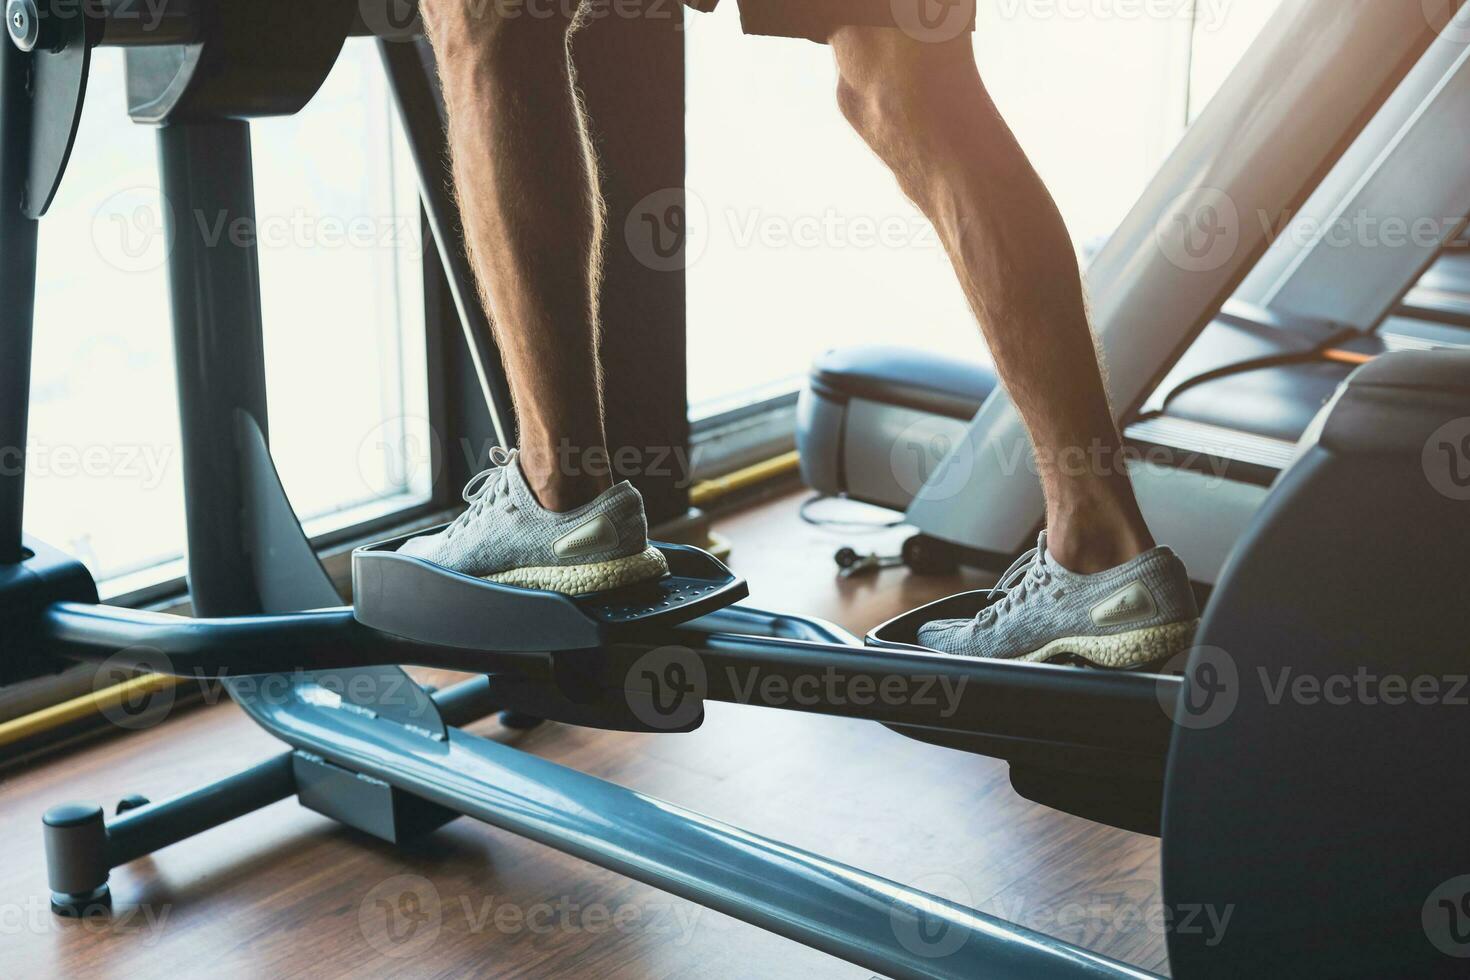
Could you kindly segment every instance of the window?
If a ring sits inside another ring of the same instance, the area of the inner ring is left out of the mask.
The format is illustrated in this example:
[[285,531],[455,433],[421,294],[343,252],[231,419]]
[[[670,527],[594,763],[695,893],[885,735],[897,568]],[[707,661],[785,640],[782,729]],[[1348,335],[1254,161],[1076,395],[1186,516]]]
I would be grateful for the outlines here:
[[76,556],[101,580],[121,576],[176,558],[183,550],[184,518],[164,237],[153,131],[131,123],[126,112],[122,51],[102,47],[95,52],[84,117],[68,169],[50,213],[40,222],[37,296],[25,515],[27,532]]
[[[983,358],[975,326],[939,242],[881,165],[850,131],[834,105],[835,74],[829,50],[806,41],[742,37],[734,10],[689,16],[689,310],[690,404],[694,418],[798,386],[812,358],[827,348],[864,343],[901,343]],[[977,56],[990,91],[1054,194],[1084,259],[1096,250],[1121,220],[1181,135],[1190,111],[1203,106],[1280,0],[1242,0],[1232,4],[1179,0],[1168,15],[1147,20],[1122,14],[1128,5],[1016,2],[980,4]]]
[[[273,452],[285,486],[310,532],[320,533],[428,498],[429,469],[403,463],[420,458],[428,433],[419,211],[415,182],[371,43],[351,42],[316,100],[298,117],[259,121],[252,126]],[[185,530],[166,265],[153,131],[127,119],[121,51],[98,49],[83,124],[61,194],[41,227],[26,522],[28,532],[79,557],[112,596],[180,573]]]
[[352,40],[317,97],[297,116],[257,121],[252,128],[258,218],[261,225],[261,272],[273,457],[294,507],[310,531],[319,532],[358,522],[365,509],[378,512],[428,500],[432,487],[424,450],[429,434],[422,263],[423,251],[417,181],[373,42]]

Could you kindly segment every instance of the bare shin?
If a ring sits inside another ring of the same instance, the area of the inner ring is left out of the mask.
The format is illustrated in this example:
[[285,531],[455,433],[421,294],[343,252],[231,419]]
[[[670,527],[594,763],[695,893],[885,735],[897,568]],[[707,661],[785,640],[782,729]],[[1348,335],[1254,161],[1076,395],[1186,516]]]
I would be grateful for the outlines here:
[[522,469],[544,507],[564,512],[589,501],[611,485],[604,468],[585,465],[593,452],[606,452],[598,346],[597,300],[604,209],[567,48],[574,17],[554,4],[532,10],[470,0],[424,0],[422,9],[437,58],[448,115],[454,177],[469,251],[517,407]]
[[902,189],[936,227],[985,336],[999,374],[1032,439],[1048,506],[1049,550],[1063,565],[1079,572],[1098,571],[1122,563],[1153,545],[1126,471],[1120,436],[1109,406],[1073,246],[1056,205],[988,95],[977,70],[969,36],[941,44],[919,42],[892,28],[842,28],[831,38],[839,69],[839,104],[854,128],[894,173]]

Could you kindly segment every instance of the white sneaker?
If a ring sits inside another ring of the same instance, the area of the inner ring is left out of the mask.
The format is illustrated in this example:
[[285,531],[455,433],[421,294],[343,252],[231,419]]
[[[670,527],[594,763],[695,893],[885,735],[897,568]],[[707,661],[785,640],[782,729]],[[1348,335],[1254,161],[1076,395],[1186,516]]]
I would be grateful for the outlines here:
[[932,621],[918,630],[919,643],[942,653],[982,658],[1045,662],[1071,656],[1102,667],[1129,668],[1164,660],[1189,647],[1200,618],[1197,605],[1183,562],[1168,548],[1155,548],[1118,567],[1090,575],[1076,574],[1058,564],[1047,552],[1046,533],[1042,532],[1036,548],[1022,556],[992,589],[992,602],[973,619]]
[[399,553],[431,561],[453,571],[503,584],[578,595],[610,590],[659,578],[669,571],[663,554],[648,543],[647,521],[640,493],[628,482],[618,484],[587,505],[565,514],[544,509],[526,484],[516,453],[497,449],[491,454],[496,466],[473,477],[462,496],[471,507],[443,532],[411,539],[399,549]]

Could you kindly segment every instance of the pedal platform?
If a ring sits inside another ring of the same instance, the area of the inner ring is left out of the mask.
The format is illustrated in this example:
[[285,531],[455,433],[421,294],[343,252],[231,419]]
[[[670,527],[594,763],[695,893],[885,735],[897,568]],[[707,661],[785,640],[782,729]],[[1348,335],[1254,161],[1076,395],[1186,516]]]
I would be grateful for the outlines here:
[[970,619],[978,615],[991,602],[989,589],[947,597],[906,612],[874,628],[865,636],[865,646],[902,650],[931,654],[935,652],[919,643],[917,636],[918,629],[929,622],[944,619]]
[[354,617],[365,626],[423,643],[462,649],[502,652],[542,652],[589,649],[611,644],[645,629],[678,626],[748,597],[748,585],[714,557],[694,547],[653,542],[667,560],[671,572],[657,580],[607,592],[576,596],[499,584],[451,571],[422,559],[399,554],[398,549],[411,538],[440,532],[438,527],[360,548],[353,553]]
[[[906,612],[876,627],[865,636],[865,646],[931,654],[936,652],[918,642],[917,633],[920,627],[935,620],[958,619],[971,619],[977,616],[989,605],[1003,598],[1003,593],[991,594],[990,590],[981,590],[948,597]],[[1085,669],[1104,669],[1082,658],[1064,654],[1050,663],[1057,665]],[[1131,672],[1147,673],[1157,666],[1153,664],[1138,668],[1130,668]]]

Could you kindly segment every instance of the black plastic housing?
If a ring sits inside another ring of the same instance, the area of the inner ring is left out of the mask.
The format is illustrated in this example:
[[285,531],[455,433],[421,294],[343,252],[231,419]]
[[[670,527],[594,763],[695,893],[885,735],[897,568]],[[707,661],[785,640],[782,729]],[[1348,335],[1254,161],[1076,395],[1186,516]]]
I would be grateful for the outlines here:
[[683,624],[748,597],[748,586],[718,560],[696,548],[654,542],[669,563],[670,573],[657,581],[582,597],[499,584],[451,571],[433,563],[398,553],[400,546],[415,537],[439,532],[442,526],[361,548],[353,553],[354,615],[362,625],[419,642],[470,650],[512,652],[578,650],[608,645],[637,631]]
[[20,564],[0,565],[0,637],[5,638],[0,650],[0,686],[6,685],[56,672],[64,666],[44,649],[38,626],[42,611],[52,603],[62,601],[97,603],[98,595],[91,575],[81,563],[37,540],[27,537],[24,541],[24,556]]
[[[1161,834],[1161,814],[1166,753],[1162,742],[1158,752],[1121,751],[1103,743],[1101,736],[1095,744],[1078,738],[1047,740],[1019,736],[998,723],[992,732],[955,732],[916,726],[888,724],[890,729],[920,741],[1002,759],[1010,763],[1012,787],[1018,794],[1037,803],[1100,822],[1155,836]],[[952,596],[905,613],[873,629],[864,640],[869,647],[933,653],[917,642],[917,631],[923,624],[940,619],[969,619],[979,614],[992,599],[987,590]],[[1094,672],[1086,667],[1060,667],[1049,664],[1009,663],[1013,670],[1033,670],[1061,691],[1087,680]],[[1158,692],[1170,681],[1154,673],[1117,673],[1118,683]],[[1145,696],[1136,701],[1149,716],[1136,719],[1142,729],[1159,720],[1159,702]]]

